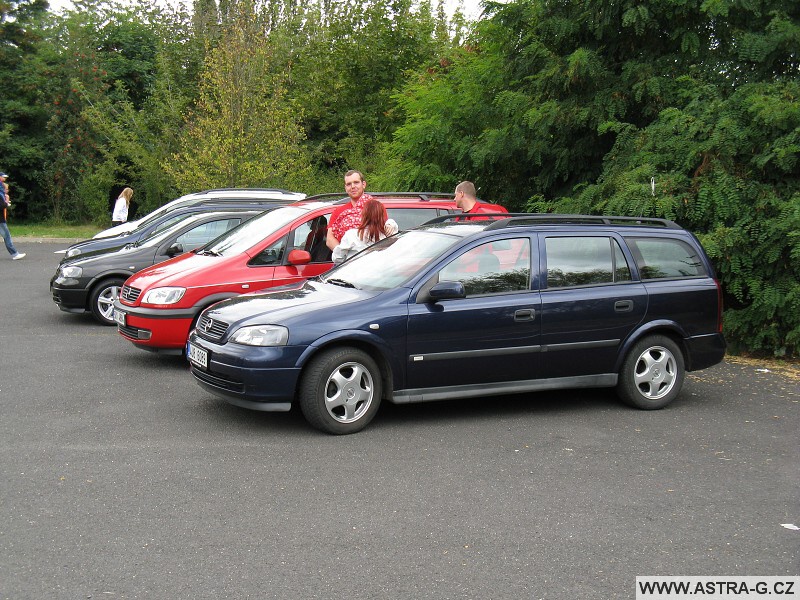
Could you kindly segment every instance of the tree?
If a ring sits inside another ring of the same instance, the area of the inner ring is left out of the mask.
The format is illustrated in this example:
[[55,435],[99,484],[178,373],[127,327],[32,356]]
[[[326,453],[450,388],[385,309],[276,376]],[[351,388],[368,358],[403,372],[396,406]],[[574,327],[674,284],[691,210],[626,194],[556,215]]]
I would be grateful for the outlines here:
[[14,219],[25,218],[31,211],[33,197],[37,188],[38,170],[46,151],[47,141],[45,126],[48,115],[42,103],[47,81],[46,67],[41,56],[41,38],[42,22],[46,15],[46,3],[41,0],[21,1],[11,0],[0,4],[0,71],[3,75],[3,92],[0,98],[0,144],[3,148],[0,169],[9,173],[11,178]]
[[301,189],[310,168],[307,157],[302,147],[303,131],[299,124],[301,111],[287,96],[283,76],[275,72],[272,49],[252,10],[252,5],[242,2],[236,6],[238,16],[224,29],[220,44],[212,50],[201,79],[198,105],[188,116],[180,150],[164,167],[173,176],[182,191],[224,186],[268,186]]

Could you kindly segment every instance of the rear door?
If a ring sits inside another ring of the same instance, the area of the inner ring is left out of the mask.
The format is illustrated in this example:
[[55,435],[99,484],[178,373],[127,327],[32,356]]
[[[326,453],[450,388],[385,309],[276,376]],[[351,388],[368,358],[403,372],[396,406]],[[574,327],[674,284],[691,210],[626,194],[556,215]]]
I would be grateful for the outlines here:
[[613,234],[575,234],[541,233],[539,238],[540,266],[542,343],[546,377],[568,377],[608,373],[612,371],[620,345],[641,321],[647,311],[648,295],[642,283],[632,280],[632,270],[618,238]]

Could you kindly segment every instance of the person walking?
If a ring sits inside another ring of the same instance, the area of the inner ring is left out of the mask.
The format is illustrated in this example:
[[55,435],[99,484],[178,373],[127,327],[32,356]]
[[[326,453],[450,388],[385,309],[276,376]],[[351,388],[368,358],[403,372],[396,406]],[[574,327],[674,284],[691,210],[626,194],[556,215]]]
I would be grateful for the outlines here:
[[7,225],[7,209],[12,205],[8,193],[8,185],[6,182],[8,175],[4,172],[0,172],[0,181],[3,185],[0,185],[0,234],[3,238],[6,247],[13,260],[19,260],[25,257],[27,254],[18,252],[14,246],[12,241],[10,232]]
[[127,221],[130,204],[131,199],[133,195],[133,191],[130,187],[126,187],[122,191],[120,195],[116,200],[112,215],[112,226],[121,225]]

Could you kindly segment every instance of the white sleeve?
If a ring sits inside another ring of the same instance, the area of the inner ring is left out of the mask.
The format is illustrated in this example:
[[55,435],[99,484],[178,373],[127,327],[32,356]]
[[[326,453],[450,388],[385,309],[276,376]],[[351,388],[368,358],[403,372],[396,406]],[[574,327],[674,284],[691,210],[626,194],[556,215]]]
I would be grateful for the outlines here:
[[354,246],[358,240],[358,233],[357,229],[349,229],[344,234],[339,244],[332,250],[332,256],[333,262],[337,264],[342,262],[348,258],[349,252]]
[[388,237],[397,233],[399,229],[398,225],[394,219],[389,218],[386,222],[384,228],[387,237]]

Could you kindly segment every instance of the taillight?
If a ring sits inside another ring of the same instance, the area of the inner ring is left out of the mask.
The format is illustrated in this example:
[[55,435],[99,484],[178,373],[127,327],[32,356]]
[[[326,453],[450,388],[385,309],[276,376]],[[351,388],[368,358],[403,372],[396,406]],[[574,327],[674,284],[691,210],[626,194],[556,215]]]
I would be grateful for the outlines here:
[[715,279],[715,283],[717,288],[718,304],[718,333],[722,333],[723,329],[723,299],[721,285],[719,281]]

